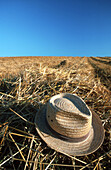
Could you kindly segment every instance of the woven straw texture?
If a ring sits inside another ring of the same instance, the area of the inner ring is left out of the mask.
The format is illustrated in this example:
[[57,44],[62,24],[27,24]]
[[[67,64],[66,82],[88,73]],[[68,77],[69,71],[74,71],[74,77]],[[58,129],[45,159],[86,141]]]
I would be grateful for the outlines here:
[[[35,119],[36,127],[37,131],[41,137],[47,144],[47,145],[53,149],[57,150],[58,152],[65,153],[70,155],[77,156],[87,155],[93,152],[98,149],[101,145],[104,139],[104,130],[102,126],[101,120],[99,118],[95,113],[90,111],[84,102],[78,96],[65,93],[66,94],[55,95],[57,96],[52,97],[49,101],[37,114]],[[78,140],[74,140],[70,141],[70,139],[74,139],[73,138]],[[64,138],[61,137],[64,136]],[[53,132],[58,132],[56,133]],[[86,136],[85,138],[83,137]],[[66,138],[67,140],[64,139]]]
[[66,93],[61,94],[57,95],[56,95],[52,97],[49,101],[47,105],[47,121],[51,128],[55,131],[62,135],[67,136],[65,137],[77,138],[85,136],[90,130],[91,126],[92,115],[90,111],[88,109],[83,101],[78,97],[77,96]]

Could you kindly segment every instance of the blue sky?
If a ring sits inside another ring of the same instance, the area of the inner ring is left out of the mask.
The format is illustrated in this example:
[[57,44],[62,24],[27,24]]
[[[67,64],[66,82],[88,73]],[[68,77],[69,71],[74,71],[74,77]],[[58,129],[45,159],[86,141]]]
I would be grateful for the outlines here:
[[0,0],[0,56],[111,56],[111,0]]

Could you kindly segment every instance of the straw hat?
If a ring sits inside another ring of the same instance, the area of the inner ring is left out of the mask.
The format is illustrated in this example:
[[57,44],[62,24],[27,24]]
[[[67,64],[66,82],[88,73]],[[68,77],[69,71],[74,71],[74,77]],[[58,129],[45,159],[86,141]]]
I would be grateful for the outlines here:
[[96,113],[90,111],[88,107],[83,100],[79,97],[73,94],[66,93],[62,93],[52,97],[45,106],[41,109],[39,111],[36,115],[35,122],[37,131],[41,137],[47,144],[47,145],[53,149],[54,149],[59,152],[64,153],[75,156],[78,156],[87,155],[95,151],[100,147],[103,142],[104,138],[104,131],[100,118],[98,117]]

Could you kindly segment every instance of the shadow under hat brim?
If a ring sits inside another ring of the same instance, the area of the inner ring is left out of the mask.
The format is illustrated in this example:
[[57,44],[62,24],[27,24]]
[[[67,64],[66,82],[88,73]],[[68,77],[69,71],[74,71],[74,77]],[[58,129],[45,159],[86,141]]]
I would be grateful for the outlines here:
[[35,120],[36,129],[41,138],[46,142],[49,147],[59,152],[74,156],[81,156],[90,154],[97,150],[102,144],[104,139],[104,129],[102,125],[101,121],[97,114],[93,111],[92,112],[92,127],[88,136],[86,139],[80,142],[73,142],[67,141],[62,139],[54,133],[53,132],[49,127],[46,120],[46,111],[47,105],[44,105],[39,111],[36,115]]

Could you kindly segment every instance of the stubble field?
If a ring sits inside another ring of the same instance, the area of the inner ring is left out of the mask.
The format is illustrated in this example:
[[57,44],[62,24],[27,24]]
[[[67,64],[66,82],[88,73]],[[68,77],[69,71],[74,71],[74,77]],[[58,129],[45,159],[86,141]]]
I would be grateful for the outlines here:
[[[88,57],[33,57],[1,57],[0,60],[0,165],[1,169],[41,169],[88,169],[109,169],[111,162],[111,57]],[[94,110],[99,116],[102,121],[105,131],[105,137],[103,145],[95,152],[87,156],[78,157],[74,157],[64,154],[59,153],[49,148],[42,140],[37,133],[35,129],[34,119],[37,112],[50,98],[51,96],[65,92],[76,94],[84,100],[90,108]]]

